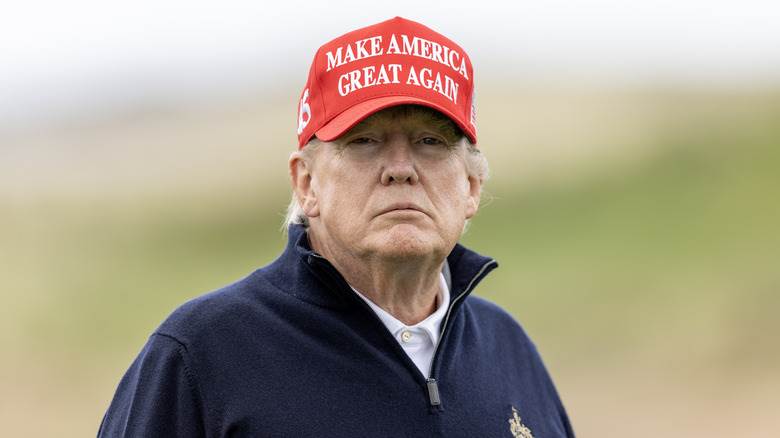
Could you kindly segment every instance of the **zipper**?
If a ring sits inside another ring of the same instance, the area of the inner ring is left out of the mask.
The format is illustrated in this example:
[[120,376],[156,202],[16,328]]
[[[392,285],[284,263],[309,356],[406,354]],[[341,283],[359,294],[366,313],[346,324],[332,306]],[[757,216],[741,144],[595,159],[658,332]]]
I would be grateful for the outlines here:
[[486,270],[492,265],[498,264],[494,259],[492,259],[484,264],[462,292],[452,300],[449,307],[444,320],[439,340],[434,348],[433,358],[431,363],[426,381],[428,391],[430,406],[437,406],[441,405],[441,400],[438,388],[438,383],[434,375],[434,371],[438,356],[439,350],[439,346],[444,342],[447,332],[448,324],[453,308],[458,301],[472,290],[477,280],[484,276]]
[[[465,289],[451,301],[444,320],[442,324],[442,330],[438,341],[434,348],[434,353],[427,377],[418,372],[425,380],[429,402],[432,407],[441,406],[441,399],[438,386],[438,382],[434,376],[434,371],[439,352],[439,346],[444,342],[447,332],[448,324],[453,309],[458,301],[469,293],[474,287],[477,281],[484,276],[489,267],[497,265],[495,260],[491,259],[481,267],[477,273],[472,278]],[[344,288],[349,289],[349,286],[340,274],[325,257],[313,252],[310,257],[318,259],[326,266],[330,276]],[[393,342],[403,354],[411,362],[403,349],[395,338],[389,333],[381,320],[371,308],[361,299],[350,290],[351,294],[364,307],[385,330]],[[415,369],[417,366],[412,363]]]

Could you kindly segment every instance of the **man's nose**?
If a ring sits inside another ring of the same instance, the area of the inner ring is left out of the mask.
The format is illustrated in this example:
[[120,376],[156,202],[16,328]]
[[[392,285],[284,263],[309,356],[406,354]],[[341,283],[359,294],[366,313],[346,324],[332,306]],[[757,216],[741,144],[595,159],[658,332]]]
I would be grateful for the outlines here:
[[407,138],[391,137],[385,147],[385,166],[382,173],[381,179],[382,185],[388,185],[392,183],[404,183],[417,184],[419,177],[415,164],[411,142]]

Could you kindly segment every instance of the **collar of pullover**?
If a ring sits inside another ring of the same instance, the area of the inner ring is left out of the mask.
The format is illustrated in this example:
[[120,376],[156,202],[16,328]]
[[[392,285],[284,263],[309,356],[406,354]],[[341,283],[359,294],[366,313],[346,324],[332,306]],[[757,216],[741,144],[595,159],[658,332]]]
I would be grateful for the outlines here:
[[[341,275],[326,259],[312,250],[304,227],[298,224],[293,224],[288,229],[288,240],[286,248],[279,258],[263,269],[268,279],[280,289],[302,300],[324,307],[338,308],[355,305],[360,300]],[[449,274],[451,297],[455,298],[471,292],[479,281],[499,264],[491,258],[481,255],[457,243],[446,259],[445,277]]]

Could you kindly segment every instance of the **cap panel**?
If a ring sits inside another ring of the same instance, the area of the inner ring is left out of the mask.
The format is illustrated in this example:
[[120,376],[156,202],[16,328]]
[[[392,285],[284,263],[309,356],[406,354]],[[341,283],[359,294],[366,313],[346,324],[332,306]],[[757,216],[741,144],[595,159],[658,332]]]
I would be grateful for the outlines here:
[[311,80],[313,77],[314,63],[310,69],[308,80],[306,85],[300,94],[297,109],[297,132],[300,142],[306,143],[313,133],[314,129],[312,117],[314,114],[311,110]]

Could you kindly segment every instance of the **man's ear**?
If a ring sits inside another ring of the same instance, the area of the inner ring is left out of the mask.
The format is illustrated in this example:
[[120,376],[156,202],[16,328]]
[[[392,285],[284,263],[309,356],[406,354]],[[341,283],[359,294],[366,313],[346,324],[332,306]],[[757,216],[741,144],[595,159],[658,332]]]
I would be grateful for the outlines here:
[[472,176],[468,176],[468,196],[466,212],[466,219],[471,219],[476,213],[478,209],[480,200],[481,187],[482,181],[478,177]]
[[300,151],[296,151],[291,154],[289,161],[289,169],[292,189],[297,199],[305,214],[309,217],[315,217],[320,215],[316,194],[313,189],[313,179],[311,163],[304,160]]

